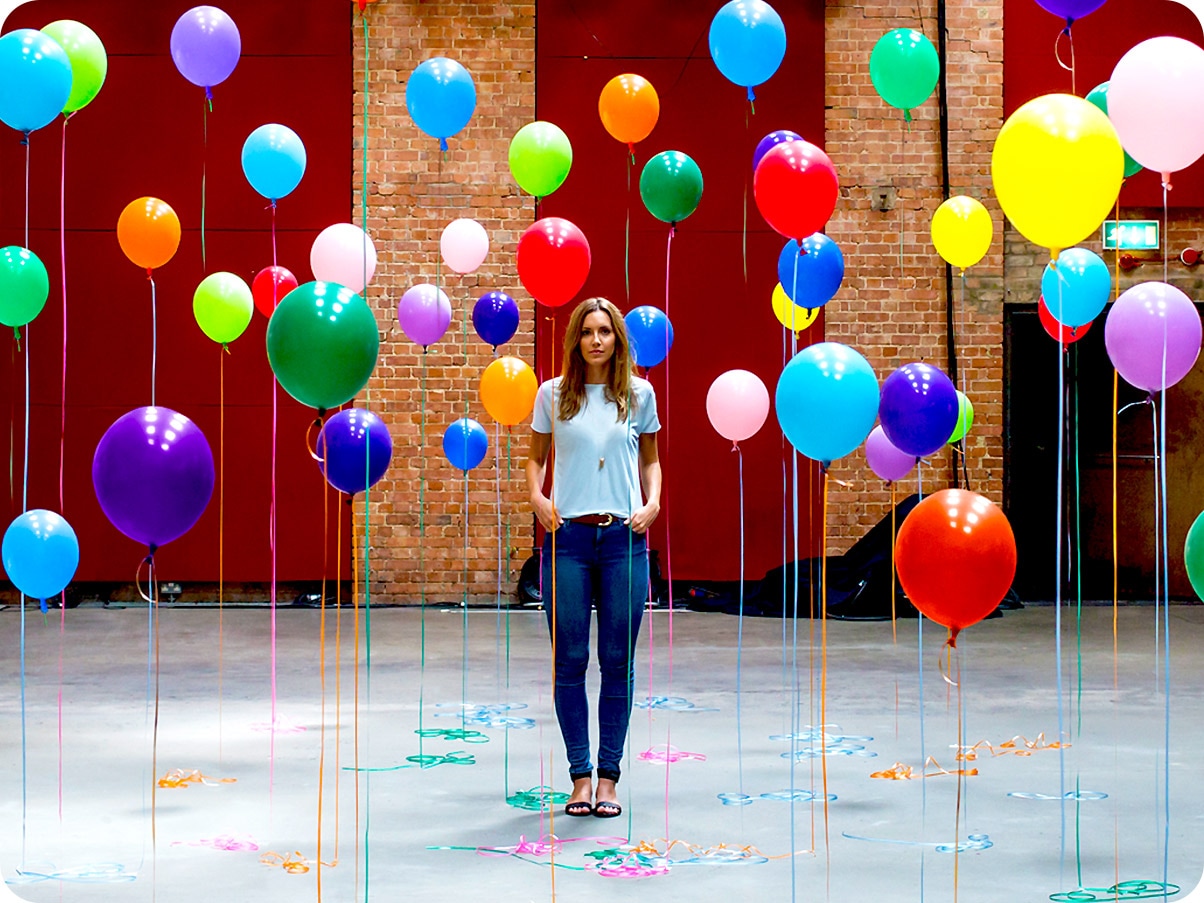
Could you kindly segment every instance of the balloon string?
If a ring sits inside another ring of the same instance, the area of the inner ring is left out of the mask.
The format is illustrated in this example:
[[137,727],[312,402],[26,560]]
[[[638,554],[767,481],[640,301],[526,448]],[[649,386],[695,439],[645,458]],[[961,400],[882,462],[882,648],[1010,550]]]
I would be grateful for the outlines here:
[[[65,514],[64,477],[66,410],[67,360],[67,332],[68,328],[67,307],[67,273],[65,243],[65,218],[66,135],[67,125],[71,114],[66,114],[63,121],[61,156],[60,187],[60,269],[62,300],[62,356],[60,410],[59,475],[59,514]],[[64,611],[66,607],[64,594],[63,603]]]
[[[360,629],[358,575],[358,551],[353,521],[350,532],[353,612],[354,653],[353,684],[353,766],[356,774],[360,774]],[[361,796],[360,783],[357,778],[354,785],[355,789],[354,798],[356,884],[358,888],[360,853],[360,836],[359,832]]]
[[218,733],[219,763],[222,759],[223,739],[223,723],[222,712],[223,692],[224,630],[224,447],[224,424],[225,416],[224,393],[224,370],[225,350],[220,350],[219,355],[219,540],[218,544],[219,558],[219,596],[218,600],[219,622],[218,671]]
[[[1169,502],[1167,490],[1167,401],[1166,388],[1167,378],[1168,320],[1163,318],[1163,347],[1161,365],[1161,396],[1159,442],[1158,446],[1161,508],[1161,529],[1163,538],[1162,561],[1164,580],[1162,607],[1163,620],[1164,686],[1163,808],[1163,885],[1169,883],[1170,795],[1170,753],[1171,675],[1169,606],[1170,602],[1169,541]],[[1168,185],[1163,186],[1163,235],[1169,235],[1167,224],[1168,210]],[[1163,255],[1164,283],[1168,280],[1168,266],[1167,255]]]
[[327,575],[329,552],[329,505],[330,483],[323,479],[323,522],[322,575],[320,587],[319,618],[320,725],[317,800],[316,857],[316,875],[317,897],[321,901],[322,885],[322,833],[326,745],[326,607]]
[[631,298],[630,287],[630,229],[631,207],[631,183],[632,167],[634,160],[634,152],[626,158],[627,196],[625,227],[624,260],[625,291],[627,304],[630,305]]
[[[273,274],[274,286],[275,286],[277,259],[276,219],[277,205],[275,200],[272,200],[270,205],[271,213],[271,232],[272,252]],[[278,303],[278,299],[276,299],[276,291],[274,287],[274,303]]]
[[[362,550],[364,590],[365,634],[365,704],[371,710],[371,602],[370,579],[371,536],[370,521],[370,489],[365,482],[364,501],[364,537]],[[365,775],[364,824],[364,903],[368,903],[370,884],[370,839],[371,771]],[[370,757],[370,721],[365,727],[365,744]]]
[[278,384],[273,377],[272,386],[272,416],[269,526],[270,566],[270,713],[269,804],[271,804],[274,785],[274,762],[277,715],[277,555],[276,543],[277,535],[277,497],[276,488],[278,413]]
[[152,327],[152,355],[151,378],[151,406],[156,407],[157,359],[157,307],[156,288],[151,269],[147,268],[148,279],[151,289]]
[[[342,720],[341,699],[341,645],[342,641],[341,624],[342,619],[341,590],[343,500],[342,493],[338,491],[336,498],[335,592],[336,596],[335,637],[335,772],[336,776],[341,774],[341,724]],[[339,856],[340,781],[335,779],[335,823],[334,858],[337,862]]]
[[[822,499],[821,540],[821,672],[820,695],[820,725],[827,725],[826,704],[827,674],[827,602],[828,598],[827,571],[827,541],[828,495],[829,480],[827,465],[821,465],[820,472]],[[825,851],[825,876],[829,886],[831,861],[830,853],[828,779],[827,758],[825,754],[821,758]]]
[[[469,559],[469,470],[465,469],[463,481],[463,508],[462,523],[463,542],[462,551],[463,560],[462,575],[463,590],[462,603],[462,658],[461,689],[462,693],[461,706],[461,729],[466,728],[468,688],[468,581]],[[465,445],[467,445],[467,435],[465,431]]]
[[203,106],[203,137],[202,160],[201,199],[200,235],[202,258],[202,273],[207,272],[207,267],[205,232],[207,184],[207,147],[208,143],[207,130],[207,121],[208,111],[211,107],[211,102],[207,99]]
[[[671,519],[669,507],[670,492],[662,485],[662,493],[665,529],[666,574],[668,598],[668,616],[667,620],[668,642],[668,674],[667,678],[669,695],[672,695],[673,682],[674,610],[673,577],[671,555]],[[670,407],[670,363],[667,355],[665,362],[665,417],[663,423],[663,453],[665,460],[669,459],[669,433],[668,426]],[[666,247],[665,282],[665,319],[669,321],[670,274],[671,248],[676,229],[675,224],[670,224]],[[666,333],[666,348],[668,343],[668,337]]]
[[[157,748],[160,702],[160,636],[158,610],[159,596],[159,586],[153,552],[147,557],[148,569],[148,581],[151,597],[148,609],[153,627],[154,671],[154,706],[152,736],[152,776],[157,775]],[[155,858],[157,834],[157,822],[156,801],[158,781],[151,781],[151,816],[152,862]]]
[[30,157],[29,132],[25,131],[22,143],[25,149],[25,181],[24,185],[25,191],[24,218],[24,246],[27,250],[30,244],[29,227],[30,189]]
[[745,538],[743,465],[742,451],[734,441],[732,451],[736,452],[738,461],[739,511],[740,543],[740,573],[738,619],[736,669],[736,728],[739,793],[744,796],[742,746],[741,696],[742,668],[742,650],[744,607]]
[[424,756],[423,747],[424,734],[423,723],[426,650],[426,606],[425,511],[426,438],[427,392],[427,353],[424,348],[421,360],[422,366],[420,418],[419,469],[419,500],[418,505],[419,539],[420,619],[420,670],[418,722],[419,756]]
[[[905,211],[905,206],[902,202],[901,196],[899,199],[899,224],[899,276],[901,280],[905,277],[904,250],[905,222],[906,224]],[[903,132],[901,142],[901,158],[906,166],[906,155],[907,137],[910,131],[910,124],[908,120],[906,126]]]
[[[1063,478],[1065,451],[1065,365],[1063,352],[1060,343],[1058,349],[1058,431],[1056,465],[1055,566],[1055,658],[1057,694],[1058,742],[1063,743],[1065,739],[1063,722],[1062,631],[1061,617],[1063,568],[1063,505],[1064,493]],[[1065,752],[1059,747],[1059,802],[1060,816],[1059,845],[1059,871],[1064,867],[1066,838],[1065,775]],[[1063,311],[1062,283],[1059,279],[1056,317],[1060,323]]]
[[[1076,74],[1075,67],[1073,41],[1073,37],[1071,29],[1071,20],[1068,18],[1066,26],[1059,31],[1055,39],[1054,52],[1056,61],[1061,68],[1071,73],[1072,89],[1072,94],[1077,94],[1075,79]],[[1062,59],[1060,53],[1060,43],[1063,36],[1067,36],[1069,45],[1071,62],[1068,66]]]

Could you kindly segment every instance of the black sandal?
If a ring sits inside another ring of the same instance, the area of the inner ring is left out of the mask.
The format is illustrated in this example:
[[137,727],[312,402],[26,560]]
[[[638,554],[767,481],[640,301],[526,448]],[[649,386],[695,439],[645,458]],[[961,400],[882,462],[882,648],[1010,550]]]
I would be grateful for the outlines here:
[[607,800],[598,802],[593,808],[593,813],[595,817],[602,818],[614,818],[622,815],[622,809],[619,803]]
[[588,801],[580,800],[570,802],[565,805],[564,813],[568,816],[575,817],[585,817],[594,814],[594,808]]

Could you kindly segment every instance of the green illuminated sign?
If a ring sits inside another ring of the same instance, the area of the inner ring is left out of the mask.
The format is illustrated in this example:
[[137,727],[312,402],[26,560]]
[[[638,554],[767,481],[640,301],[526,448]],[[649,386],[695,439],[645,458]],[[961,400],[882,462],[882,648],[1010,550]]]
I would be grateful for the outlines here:
[[1159,224],[1157,220],[1136,220],[1122,221],[1108,220],[1103,223],[1103,250],[1156,250],[1160,247],[1159,236]]

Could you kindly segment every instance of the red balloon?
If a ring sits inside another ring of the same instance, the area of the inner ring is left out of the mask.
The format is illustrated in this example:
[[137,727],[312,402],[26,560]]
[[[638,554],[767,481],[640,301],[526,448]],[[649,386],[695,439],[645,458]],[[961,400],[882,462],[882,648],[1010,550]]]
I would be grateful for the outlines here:
[[832,162],[823,150],[806,141],[792,141],[776,145],[763,156],[754,173],[754,195],[757,207],[768,224],[785,237],[800,240],[822,230],[833,212],[839,192],[838,177]]
[[895,549],[898,578],[908,598],[928,618],[950,629],[954,641],[960,630],[983,619],[994,610],[1010,588],[1016,571],[1017,553],[1013,531],[1004,513],[987,498],[966,490],[948,489],[937,492],[920,502],[905,519],[898,533]]
[[537,301],[549,307],[558,307],[572,300],[584,285],[590,269],[591,258],[589,245],[582,231],[570,221],[557,217],[548,217],[539,220],[527,229],[520,238],[517,250],[517,271],[522,284]]
[[290,271],[281,266],[270,266],[263,269],[253,278],[252,291],[255,307],[266,317],[270,318],[280,300],[290,292],[298,287],[298,281]]
[[1060,340],[1064,349],[1084,336],[1091,327],[1092,321],[1077,327],[1068,327],[1060,323],[1049,310],[1042,295],[1038,302],[1038,312],[1040,321],[1046,332],[1056,340]]

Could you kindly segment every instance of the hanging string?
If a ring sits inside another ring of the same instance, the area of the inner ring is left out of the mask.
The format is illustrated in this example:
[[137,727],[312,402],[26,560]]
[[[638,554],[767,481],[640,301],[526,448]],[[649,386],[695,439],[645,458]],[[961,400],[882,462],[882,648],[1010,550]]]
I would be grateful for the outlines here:
[[207,267],[205,233],[207,182],[207,115],[212,105],[210,99],[206,99],[203,105],[203,136],[202,159],[201,202],[200,227],[200,236],[202,256],[202,272],[207,272]]
[[152,356],[151,379],[151,406],[156,407],[157,360],[157,309],[156,288],[151,268],[147,267],[147,276],[151,289],[152,325]]
[[[336,505],[335,518],[336,522],[335,587],[336,602],[335,661],[335,775],[341,775],[341,645],[342,641],[341,626],[341,586],[343,495],[340,490],[336,494]],[[335,843],[334,858],[337,862],[339,856],[339,848],[340,792],[341,782],[335,779]]]
[[[1169,882],[1170,805],[1170,736],[1171,692],[1170,624],[1169,615],[1170,596],[1169,545],[1169,502],[1167,488],[1167,410],[1166,381],[1168,334],[1168,322],[1165,316],[1162,320],[1163,334],[1163,347],[1160,385],[1164,387],[1161,392],[1160,425],[1158,436],[1158,447],[1161,500],[1162,564],[1164,579],[1162,607],[1164,671],[1163,804],[1163,875],[1162,880],[1165,887]],[[1163,232],[1169,244],[1168,216],[1168,198],[1169,184],[1163,184]],[[1168,259],[1163,254],[1163,281],[1168,282]]]
[[[1060,820],[1059,843],[1059,884],[1065,860],[1066,830],[1065,763],[1064,738],[1062,636],[1062,619],[1063,543],[1063,507],[1064,493],[1063,480],[1065,453],[1065,364],[1061,341],[1057,344],[1058,376],[1058,419],[1055,534],[1057,544],[1055,554],[1055,665],[1057,673],[1057,705],[1059,754],[1059,800]],[[1057,317],[1059,324],[1063,315],[1062,280],[1058,280]]]
[[630,282],[630,230],[631,208],[631,178],[634,161],[634,150],[632,149],[626,159],[627,201],[626,206],[625,233],[624,256],[624,269],[626,302],[629,307],[631,301]]
[[269,801],[271,801],[274,784],[274,760],[277,719],[277,549],[277,483],[278,384],[273,376],[272,389],[271,452],[269,526],[270,578],[270,714]]
[[[905,209],[900,192],[899,201],[899,263],[899,273],[900,281],[905,277],[904,251],[905,229]],[[911,124],[910,111],[905,111],[905,128],[902,135],[901,146],[901,158],[906,165],[906,154],[907,138],[911,130]],[[900,187],[902,187],[902,178],[900,178]]]
[[229,348],[223,344],[219,353],[219,536],[218,540],[219,562],[219,586],[218,601],[219,623],[218,672],[218,731],[219,763],[222,759],[223,739],[223,719],[222,714],[223,692],[224,632],[224,433],[224,361]]
[[419,532],[420,629],[420,684],[418,720],[419,756],[424,756],[423,746],[424,734],[423,722],[426,650],[426,596],[425,519],[426,427],[427,399],[427,352],[424,346],[421,359],[421,392],[420,415],[419,468],[419,499],[418,508]]
[[[322,885],[322,833],[326,745],[326,613],[327,574],[329,550],[329,507],[330,483],[323,479],[323,529],[322,574],[320,589],[319,616],[319,662],[320,696],[319,758],[318,767],[316,851],[316,880],[318,900],[321,901]],[[369,446],[365,441],[366,455]]]
[[[1071,95],[1077,95],[1076,78],[1076,71],[1072,28],[1073,18],[1067,17],[1066,25],[1059,32],[1055,40],[1054,52],[1056,61],[1061,68],[1071,73]],[[1067,36],[1070,54],[1070,63],[1068,66],[1060,57],[1060,43],[1063,36]]]
[[736,669],[736,728],[739,792],[742,799],[744,795],[743,774],[741,714],[742,649],[744,606],[745,539],[743,466],[742,451],[734,441],[732,450],[737,454],[739,487],[740,567]]
[[[827,464],[821,464],[820,477],[822,498],[821,539],[821,652],[820,715],[821,734],[826,728],[827,723],[826,706],[827,670],[827,542],[828,496],[829,477]],[[826,883],[830,893],[831,863],[829,821],[829,807],[827,758],[826,754],[821,757],[825,854],[825,873]]]
[[[66,138],[68,121],[72,113],[64,114],[62,134],[60,188],[60,271],[62,302],[62,354],[60,414],[59,471],[58,477],[59,497],[59,513],[65,515],[64,481],[67,367],[67,269],[65,245]],[[63,605],[64,611],[66,606],[64,594]]]

